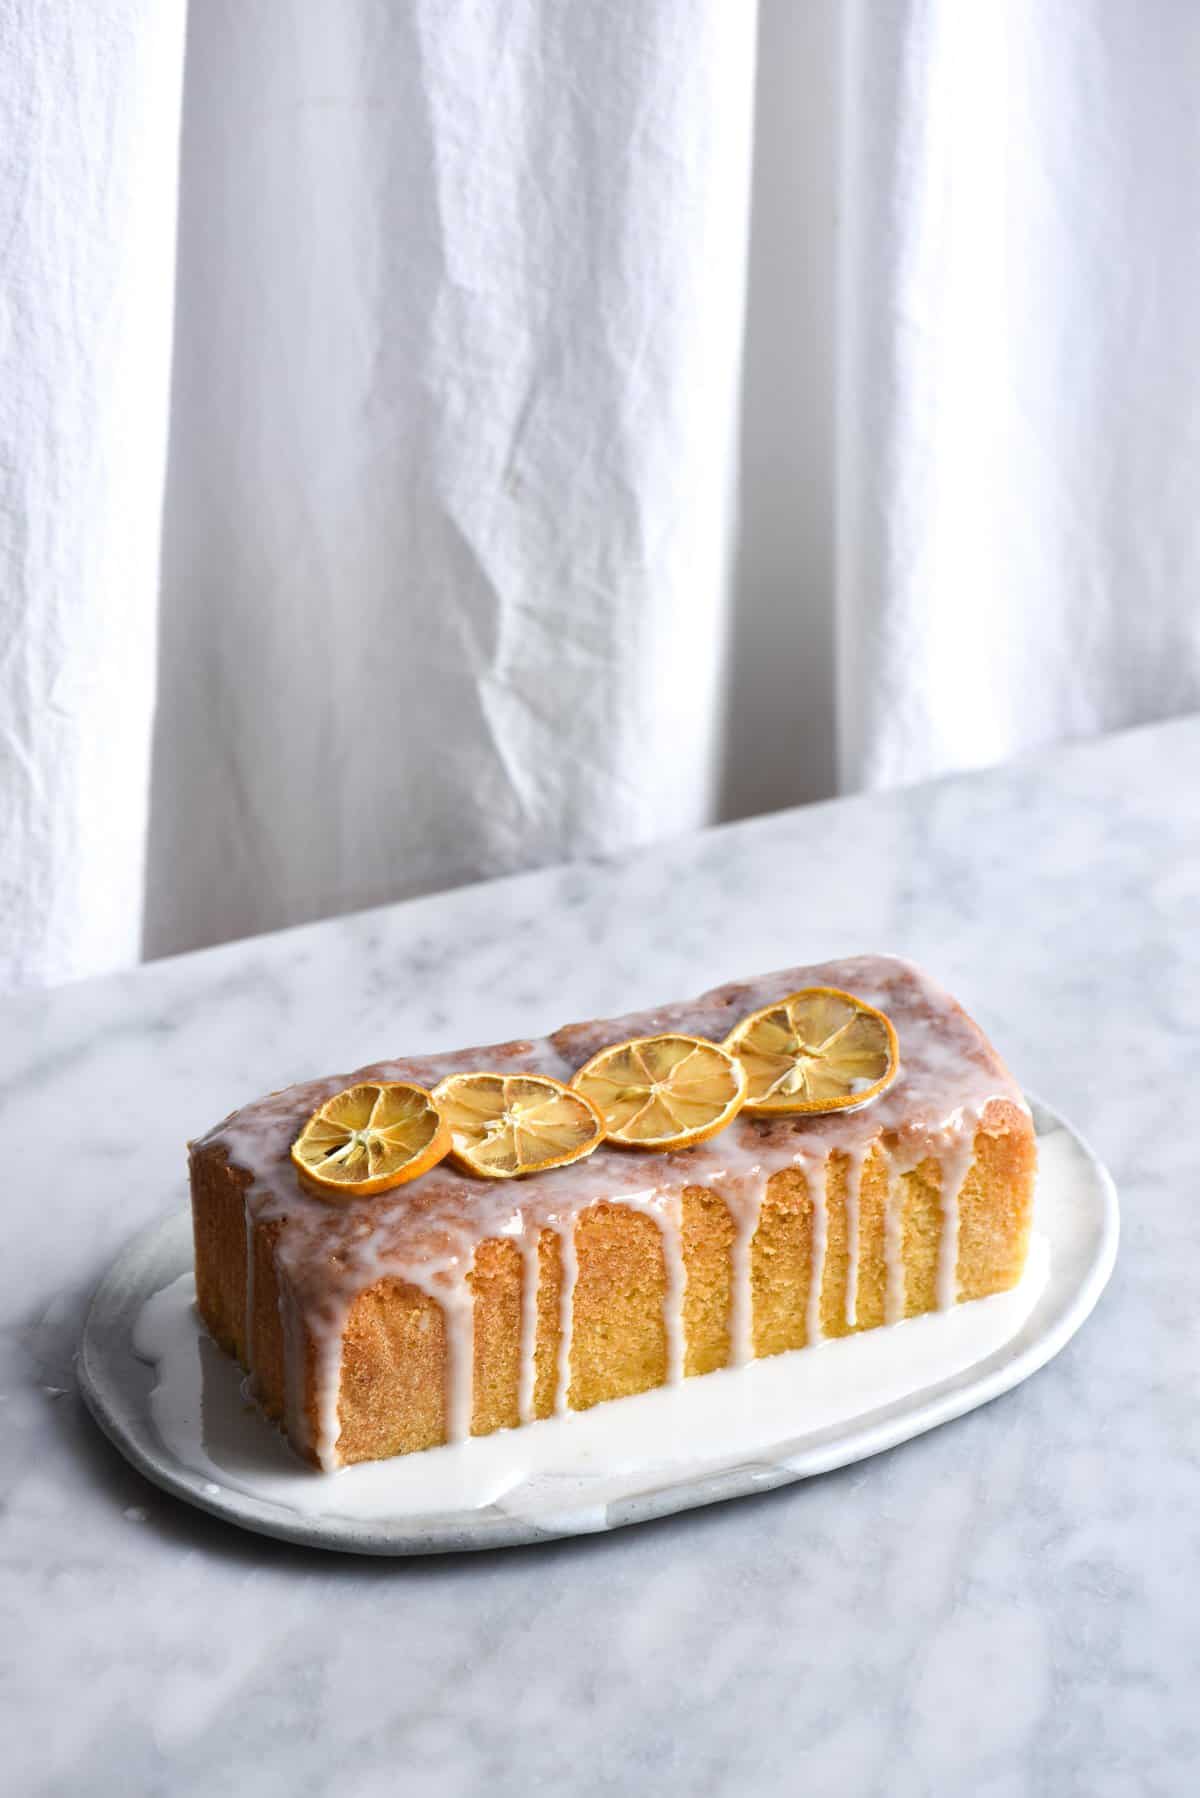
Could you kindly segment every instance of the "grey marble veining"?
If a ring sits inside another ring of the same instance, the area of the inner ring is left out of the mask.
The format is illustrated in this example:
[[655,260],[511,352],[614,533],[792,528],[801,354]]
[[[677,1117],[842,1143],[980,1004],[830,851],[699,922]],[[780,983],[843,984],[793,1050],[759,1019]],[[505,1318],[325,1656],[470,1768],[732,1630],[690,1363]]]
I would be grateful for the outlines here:
[[[690,838],[629,860],[534,875],[228,947],[0,1007],[8,1239],[0,1269],[1,1585],[5,1773],[16,1793],[495,1794],[979,1794],[1098,1798],[1191,1793],[1200,1763],[1200,1538],[1198,1104],[1200,1017],[1200,721],[1186,720],[935,786],[808,809]],[[881,1457],[781,1492],[607,1536],[481,1557],[397,1563],[327,1557],[236,1533],[147,1487],[102,1441],[73,1391],[72,1355],[89,1292],[126,1236],[184,1199],[181,1142],[255,1091],[385,1054],[544,1030],[572,1018],[646,1005],[752,971],[870,947],[921,959],[975,1011],[1019,1076],[1090,1135],[1121,1187],[1124,1237],[1114,1281],[1081,1336],[1045,1371],[992,1406]]]

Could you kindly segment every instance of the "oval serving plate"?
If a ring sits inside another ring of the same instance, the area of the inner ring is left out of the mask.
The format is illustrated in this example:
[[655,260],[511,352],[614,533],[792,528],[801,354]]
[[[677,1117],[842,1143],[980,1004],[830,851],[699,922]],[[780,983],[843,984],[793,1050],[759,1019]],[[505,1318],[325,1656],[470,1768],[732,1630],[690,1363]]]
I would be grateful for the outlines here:
[[87,1320],[76,1365],[82,1394],[101,1428],[137,1470],[174,1496],[249,1530],[318,1548],[384,1555],[412,1555],[510,1546],[611,1529],[799,1480],[870,1456],[972,1410],[1022,1381],[1054,1357],[1086,1319],[1112,1272],[1118,1240],[1118,1205],[1112,1178],[1077,1133],[1050,1109],[1032,1100],[1040,1161],[1029,1269],[1017,1291],[803,1350],[459,1446],[322,1475],[304,1466],[242,1395],[240,1370],[208,1340],[190,1305],[191,1231],[189,1214],[178,1213],[130,1242],[100,1285]]

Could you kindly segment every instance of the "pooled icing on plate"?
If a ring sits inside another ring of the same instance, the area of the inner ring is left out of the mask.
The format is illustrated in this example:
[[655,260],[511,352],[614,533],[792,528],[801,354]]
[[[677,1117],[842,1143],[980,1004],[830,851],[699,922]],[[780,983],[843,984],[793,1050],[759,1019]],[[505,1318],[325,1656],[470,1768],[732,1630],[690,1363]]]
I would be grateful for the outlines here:
[[294,1455],[283,1437],[246,1409],[238,1369],[208,1337],[195,1309],[193,1276],[184,1274],[144,1303],[134,1335],[135,1349],[158,1369],[150,1406],[159,1437],[183,1467],[203,1477],[205,1497],[228,1497],[230,1490],[307,1516],[397,1524],[494,1507],[552,1529],[607,1528],[606,1504],[642,1490],[701,1479],[745,1462],[787,1466],[790,1442],[850,1429],[864,1417],[907,1402],[997,1354],[1021,1332],[1046,1286],[1051,1260],[1045,1237],[1033,1236],[1024,1274],[1015,1288],[955,1309],[953,1316],[913,1316],[893,1331],[874,1330],[756,1361],[746,1369],[689,1379],[675,1392],[663,1387],[582,1412],[382,1461],[360,1462],[330,1482]]

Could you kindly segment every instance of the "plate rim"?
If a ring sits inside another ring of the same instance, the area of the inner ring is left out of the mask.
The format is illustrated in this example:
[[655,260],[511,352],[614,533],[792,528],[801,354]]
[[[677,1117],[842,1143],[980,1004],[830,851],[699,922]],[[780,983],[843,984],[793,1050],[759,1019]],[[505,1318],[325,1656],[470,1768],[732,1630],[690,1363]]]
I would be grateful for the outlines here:
[[[797,1482],[869,1458],[977,1409],[1030,1377],[1061,1352],[1095,1308],[1115,1266],[1120,1232],[1118,1195],[1113,1178],[1084,1136],[1052,1107],[1026,1093],[1039,1137],[1064,1129],[1087,1161],[1096,1186],[1096,1238],[1093,1253],[1078,1281],[1037,1334],[1014,1354],[1006,1343],[976,1364],[859,1419],[799,1438],[790,1458],[786,1441],[770,1446],[771,1462],[750,1460],[605,1502],[600,1522],[592,1504],[538,1521],[491,1507],[390,1524],[329,1513],[301,1513],[229,1486],[206,1492],[207,1477],[178,1460],[158,1435],[146,1405],[142,1416],[108,1364],[116,1353],[135,1355],[128,1335],[115,1346],[108,1340],[113,1322],[129,1312],[129,1279],[190,1213],[178,1210],[143,1227],[118,1253],[94,1291],[76,1357],[76,1381],[89,1413],[110,1442],[139,1473],[168,1494],[243,1530],[326,1552],[406,1557],[529,1545],[615,1529]],[[1038,1312],[1042,1295],[1022,1329],[1027,1330]]]

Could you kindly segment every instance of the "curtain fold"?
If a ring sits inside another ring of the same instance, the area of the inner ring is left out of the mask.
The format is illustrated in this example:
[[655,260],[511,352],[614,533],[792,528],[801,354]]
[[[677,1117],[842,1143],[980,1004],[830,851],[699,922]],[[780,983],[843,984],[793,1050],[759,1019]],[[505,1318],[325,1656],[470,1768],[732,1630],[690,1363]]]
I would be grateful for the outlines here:
[[59,0],[52,6],[0,1],[0,990],[42,984],[133,962],[140,952],[154,698],[160,525],[167,440],[184,0]]
[[989,763],[1056,740],[1143,722],[1200,707],[1200,178],[1200,9],[1162,0],[1015,0],[964,7],[951,0],[854,0],[847,13],[842,104],[842,252],[839,317],[837,608],[840,777],[844,788],[885,785]]
[[717,777],[752,120],[754,10],[714,0],[659,0],[650,8],[535,0],[492,6],[352,0],[320,9],[296,4],[193,6],[189,33],[171,457],[163,552],[163,641],[147,940],[151,952],[190,946],[566,857],[609,852],[708,821]]

